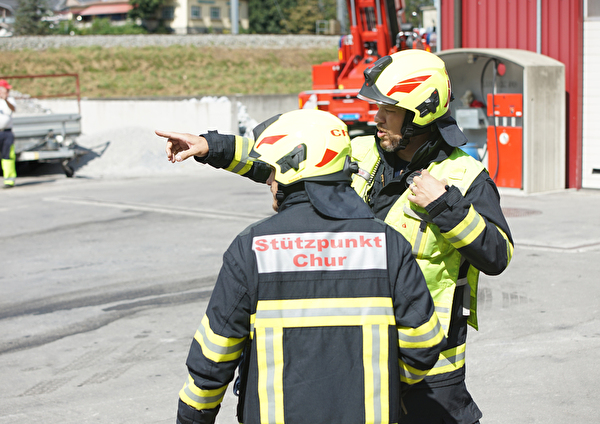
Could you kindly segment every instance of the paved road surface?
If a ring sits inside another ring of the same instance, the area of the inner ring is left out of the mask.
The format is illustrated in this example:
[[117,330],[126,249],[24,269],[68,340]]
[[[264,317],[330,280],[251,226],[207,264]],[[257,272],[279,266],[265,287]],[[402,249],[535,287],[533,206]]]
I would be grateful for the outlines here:
[[[19,178],[17,189],[0,191],[2,262],[0,280],[0,423],[174,423],[178,392],[186,378],[185,359],[190,342],[204,312],[225,249],[237,233],[257,219],[271,215],[268,188],[231,175],[199,166],[198,174],[121,179],[67,179],[61,173]],[[599,423],[598,407],[600,371],[594,362],[600,347],[600,224],[600,191],[566,191],[536,196],[503,193],[503,202],[517,245],[511,267],[501,276],[480,278],[480,333],[470,332],[467,383],[484,413],[483,424],[518,423]],[[234,398],[229,391],[217,423],[234,424]]]

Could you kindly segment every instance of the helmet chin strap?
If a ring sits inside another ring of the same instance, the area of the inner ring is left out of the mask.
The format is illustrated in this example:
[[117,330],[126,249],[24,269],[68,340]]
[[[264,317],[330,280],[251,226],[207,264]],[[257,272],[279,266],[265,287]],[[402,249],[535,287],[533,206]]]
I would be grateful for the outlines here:
[[281,186],[279,185],[275,196],[277,203],[278,206],[282,205],[281,204],[285,199],[286,195],[283,190]]
[[423,127],[418,127],[413,124],[413,120],[415,115],[413,111],[407,110],[403,124],[401,130],[401,134],[402,138],[399,143],[393,151],[396,152],[406,149],[410,142],[412,137],[424,134],[435,131],[434,125],[430,125]]
[[415,115],[411,110],[406,110],[404,121],[400,132],[402,137],[398,145],[394,148],[394,152],[398,152],[398,151],[406,149],[406,148],[410,142],[410,138],[415,135],[415,128],[412,123]]
[[304,190],[304,181],[300,181],[287,186],[279,184],[275,197],[278,207],[279,207],[290,194],[300,191]]

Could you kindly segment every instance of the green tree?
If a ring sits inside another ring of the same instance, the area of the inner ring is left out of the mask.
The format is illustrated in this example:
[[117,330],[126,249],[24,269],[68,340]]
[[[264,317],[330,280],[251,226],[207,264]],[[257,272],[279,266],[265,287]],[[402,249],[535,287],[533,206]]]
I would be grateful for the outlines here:
[[145,20],[156,19],[158,10],[163,5],[163,0],[129,0],[129,3],[134,6],[128,13],[128,17],[134,20],[137,19]]
[[15,15],[14,31],[15,35],[44,35],[49,33],[49,26],[47,22],[42,21],[42,18],[49,15],[49,11],[44,0],[19,0],[18,6]]
[[[303,1],[297,1],[295,6],[291,8],[287,11],[287,15],[284,21],[286,27],[294,34],[314,34],[316,29],[316,20],[327,20],[336,18],[335,1],[317,0],[305,0]],[[333,10],[331,7],[333,4]]]
[[249,28],[251,33],[266,34],[280,34],[289,32],[284,26],[283,20],[285,19],[284,11],[295,1],[289,0],[249,0],[248,8],[249,14]]
[[336,0],[249,0],[249,28],[251,33],[270,34],[304,34],[315,33],[315,24],[317,20],[335,19],[336,15]]

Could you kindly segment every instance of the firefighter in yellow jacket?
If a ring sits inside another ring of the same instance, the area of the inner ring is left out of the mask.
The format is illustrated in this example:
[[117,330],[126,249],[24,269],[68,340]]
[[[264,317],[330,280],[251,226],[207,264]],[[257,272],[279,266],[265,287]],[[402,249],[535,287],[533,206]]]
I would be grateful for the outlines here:
[[[435,303],[436,311],[448,340],[448,345],[429,374],[404,397],[406,408],[401,422],[412,424],[477,424],[482,414],[465,386],[465,372],[467,325],[477,328],[477,288],[479,273],[498,276],[508,265],[513,255],[513,243],[509,228],[500,206],[498,190],[483,165],[459,149],[468,142],[450,115],[451,86],[444,62],[434,54],[419,50],[406,50],[379,59],[365,73],[365,82],[358,96],[378,104],[379,109],[374,118],[377,128],[375,136],[356,137],[352,141],[352,156],[359,166],[359,172],[354,175],[352,186],[372,209],[376,217],[383,220],[403,234],[412,246],[412,252],[423,272]],[[227,170],[264,183],[270,171],[262,164],[254,161],[248,154],[252,147],[252,140],[210,132],[201,136],[178,133],[176,149],[170,152],[169,160],[178,161],[194,156],[196,161]]]
[[272,170],[267,182],[271,187],[276,215],[253,225],[238,235],[223,256],[223,264],[205,315],[194,337],[187,361],[189,376],[181,391],[177,423],[213,423],[228,384],[240,363],[238,421],[247,424],[399,423],[401,414],[401,393],[421,381],[436,361],[446,341],[422,273],[412,255],[410,245],[398,232],[374,217],[372,212],[351,187],[351,174],[358,169],[350,161],[350,142],[346,126],[341,120],[325,112],[313,110],[299,110],[274,117],[255,129],[255,144],[249,155]]

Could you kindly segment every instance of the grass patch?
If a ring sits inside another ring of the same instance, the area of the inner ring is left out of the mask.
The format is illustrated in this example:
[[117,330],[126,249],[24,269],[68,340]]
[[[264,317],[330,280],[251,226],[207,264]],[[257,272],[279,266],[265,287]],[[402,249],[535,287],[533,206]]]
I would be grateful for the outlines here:
[[[205,47],[183,46],[128,48],[121,47],[105,48],[95,46],[86,47],[49,49],[45,51],[3,51],[0,63],[0,75],[22,75],[79,73],[81,97],[96,98],[164,96],[206,96],[244,94],[295,94],[312,88],[312,65],[337,59],[337,49],[283,49],[279,50],[257,49],[230,49],[219,47]],[[15,90],[32,95],[50,95],[72,91],[72,81],[53,78],[33,80],[10,80]]]

